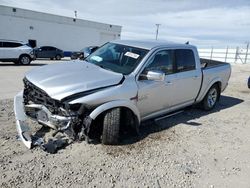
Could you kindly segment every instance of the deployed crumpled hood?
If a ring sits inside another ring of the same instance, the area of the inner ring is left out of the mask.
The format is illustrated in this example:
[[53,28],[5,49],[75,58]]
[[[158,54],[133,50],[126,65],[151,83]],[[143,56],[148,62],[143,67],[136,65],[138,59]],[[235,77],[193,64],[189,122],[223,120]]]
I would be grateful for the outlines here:
[[34,69],[26,74],[26,78],[35,85],[47,93],[51,97],[55,99],[60,100],[64,98],[77,93],[108,86],[118,84],[122,80],[123,76],[122,74],[113,72],[102,68],[97,66],[90,63],[78,60],[76,61],[70,61],[62,63],[58,63],[44,66]]

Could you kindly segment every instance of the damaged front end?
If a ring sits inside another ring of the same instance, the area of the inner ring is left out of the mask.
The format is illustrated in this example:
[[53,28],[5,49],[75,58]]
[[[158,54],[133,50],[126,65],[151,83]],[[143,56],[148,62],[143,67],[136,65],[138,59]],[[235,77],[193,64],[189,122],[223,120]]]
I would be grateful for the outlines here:
[[24,90],[20,92],[15,96],[14,103],[14,111],[15,113],[17,130],[20,138],[27,148],[31,148],[36,145],[45,145],[44,141],[37,141],[42,138],[34,137],[30,130],[27,120],[27,117],[35,121],[44,126],[50,127],[55,130],[54,136],[59,132],[64,134],[71,140],[80,140],[84,138],[88,140],[88,135],[89,129],[92,119],[88,116],[88,112],[84,105],[80,104],[76,104],[70,105],[66,102],[62,103],[49,97],[46,93],[39,88],[34,85],[26,79],[24,79]]

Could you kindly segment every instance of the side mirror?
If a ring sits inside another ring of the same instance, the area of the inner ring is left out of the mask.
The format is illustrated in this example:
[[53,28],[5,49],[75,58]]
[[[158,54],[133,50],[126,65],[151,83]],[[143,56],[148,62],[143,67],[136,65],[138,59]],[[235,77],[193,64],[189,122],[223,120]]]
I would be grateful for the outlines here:
[[148,71],[146,75],[146,77],[148,80],[159,81],[164,81],[165,79],[165,73],[161,71],[157,71],[155,70],[153,71]]

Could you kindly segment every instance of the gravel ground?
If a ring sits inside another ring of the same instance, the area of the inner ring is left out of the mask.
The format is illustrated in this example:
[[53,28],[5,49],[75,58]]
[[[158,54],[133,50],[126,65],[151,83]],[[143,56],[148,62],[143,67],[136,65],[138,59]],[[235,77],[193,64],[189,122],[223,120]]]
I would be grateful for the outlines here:
[[250,65],[232,65],[233,70],[229,85],[216,108],[211,112],[205,112],[195,108],[191,108],[178,115],[157,122],[151,121],[145,122],[141,128],[141,136],[137,138],[129,138],[126,144],[115,146],[106,146],[99,144],[75,143],[61,150],[56,154],[48,154],[38,148],[28,150],[21,142],[17,140],[13,110],[13,99],[0,100],[0,187],[200,187],[219,187],[250,187],[250,111],[250,91],[245,84],[250,72]]

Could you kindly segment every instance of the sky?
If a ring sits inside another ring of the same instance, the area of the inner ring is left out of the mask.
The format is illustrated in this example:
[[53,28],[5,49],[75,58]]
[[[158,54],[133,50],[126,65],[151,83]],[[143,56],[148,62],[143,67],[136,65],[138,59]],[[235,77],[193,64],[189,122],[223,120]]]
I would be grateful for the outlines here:
[[4,5],[44,12],[71,17],[74,17],[74,12],[76,9],[78,18],[123,26],[122,27],[121,39],[155,39],[156,31],[156,24],[160,24],[158,39],[184,43],[188,41],[192,44],[201,48],[206,47],[224,48],[228,46],[233,48],[237,46],[244,47],[250,40],[250,0],[122,0],[45,0],[0,0],[0,5]]

